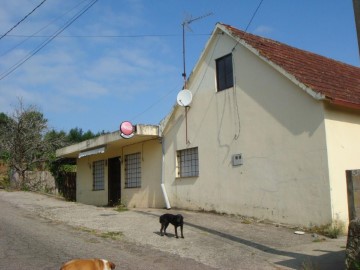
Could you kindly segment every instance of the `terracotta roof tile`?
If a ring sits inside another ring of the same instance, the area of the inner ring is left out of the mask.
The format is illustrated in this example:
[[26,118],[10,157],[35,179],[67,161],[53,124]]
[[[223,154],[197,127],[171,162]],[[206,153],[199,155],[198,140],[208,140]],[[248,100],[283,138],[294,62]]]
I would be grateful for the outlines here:
[[329,101],[349,107],[360,108],[360,68],[353,66],[303,50],[295,48],[285,44],[269,39],[247,33],[225,24],[221,24],[235,37],[240,38],[253,48],[259,52],[259,54],[272,62],[284,70],[289,74],[295,77],[298,81],[306,86],[316,93],[324,95]]

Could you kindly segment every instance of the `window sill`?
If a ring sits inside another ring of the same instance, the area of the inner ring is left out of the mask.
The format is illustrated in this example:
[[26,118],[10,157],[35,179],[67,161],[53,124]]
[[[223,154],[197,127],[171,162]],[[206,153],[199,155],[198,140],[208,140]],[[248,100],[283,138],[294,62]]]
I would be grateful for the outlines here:
[[175,180],[187,179],[192,178],[197,178],[200,176],[198,175],[194,176],[187,176],[179,177],[175,177]]

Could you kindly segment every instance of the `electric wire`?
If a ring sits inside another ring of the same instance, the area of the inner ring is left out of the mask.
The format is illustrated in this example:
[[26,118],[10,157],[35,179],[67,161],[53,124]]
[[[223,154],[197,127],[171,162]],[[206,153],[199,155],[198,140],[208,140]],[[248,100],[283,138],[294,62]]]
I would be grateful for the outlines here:
[[[153,37],[175,37],[182,36],[179,34],[139,34],[135,35],[62,35],[57,38],[134,38]],[[43,38],[52,37],[48,35],[36,35],[36,33],[33,35],[7,35],[10,37],[16,37],[23,38],[21,37],[36,38]],[[209,36],[212,34],[207,33],[205,34],[191,34],[187,36]],[[40,32],[39,30],[37,33]]]
[[178,91],[179,88],[180,90],[180,86],[176,86],[178,87],[174,88],[166,93],[165,95],[161,97],[157,100],[151,104],[141,112],[134,116],[131,120],[133,121],[140,117],[141,116],[149,111],[158,104],[164,100],[168,98],[168,96],[176,91]]
[[44,0],[29,13],[22,19],[11,28],[4,34],[0,37],[0,40],[4,37],[14,29],[21,23],[25,20],[37,9],[47,1],[48,0]]
[[56,21],[63,17],[69,13],[88,0],[82,0],[84,1],[80,2],[73,7],[69,10],[61,15],[57,17],[46,25],[35,32],[31,35],[7,35],[7,37],[19,37],[24,38],[24,37],[26,38],[11,48],[0,55],[0,57],[5,56],[16,48],[23,44],[28,40],[33,37],[35,37],[48,38],[52,36],[48,36],[50,35],[44,36],[39,36],[35,34],[37,34],[44,30]]
[[[253,14],[247,25],[245,29],[244,34],[247,33],[248,29],[250,26],[253,20],[257,14],[257,13],[261,6],[264,0],[260,0],[260,1],[257,7],[253,13]],[[232,50],[233,51],[234,51],[236,47],[239,43],[239,42],[238,40]],[[240,38],[241,40],[241,37]]]
[[8,76],[22,65],[42,49],[60,34],[72,24],[80,17],[92,7],[98,0],[94,0],[85,7],[69,20],[68,20],[64,26],[55,32],[55,34],[50,37],[45,41],[42,44],[21,60],[10,68],[9,70],[5,72],[0,75],[0,80],[2,80],[6,77]]
[[[134,119],[138,118],[140,116],[150,110],[157,104],[161,102],[161,100],[165,99],[170,93],[174,92],[174,90],[170,91],[164,96],[157,101],[151,105],[142,112],[135,116]],[[260,1],[255,11],[254,11],[252,16],[245,29],[245,31],[246,33],[256,15],[262,4],[264,0],[260,0]],[[239,136],[240,130],[240,118],[238,104],[235,104],[236,109],[239,123],[238,128],[238,134],[235,134],[234,139],[237,140]],[[234,51],[235,47],[236,47],[238,43],[238,41],[234,47],[233,47],[232,51]]]
[[[234,99],[233,97],[234,103],[234,107],[236,112],[236,116],[235,120],[237,123],[237,132],[235,132],[234,136],[234,140],[238,140],[241,130],[241,121],[238,102],[237,96],[236,85],[236,77],[234,77],[234,82],[233,93]],[[244,34],[246,34],[252,22],[261,6],[264,0],[260,0],[260,1],[252,16],[247,25],[245,29]],[[236,47],[239,43],[239,41],[238,40],[235,45],[232,49],[232,53],[234,51]],[[235,70],[235,66],[233,62],[233,70]],[[240,36],[240,38],[239,40],[242,38]]]

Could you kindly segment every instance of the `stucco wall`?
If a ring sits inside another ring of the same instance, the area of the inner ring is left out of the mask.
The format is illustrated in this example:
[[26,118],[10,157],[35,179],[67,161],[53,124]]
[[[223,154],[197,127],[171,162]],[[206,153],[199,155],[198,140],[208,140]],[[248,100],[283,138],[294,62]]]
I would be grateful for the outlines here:
[[93,182],[92,167],[94,161],[103,160],[107,159],[109,156],[105,153],[103,154],[95,155],[81,158],[77,160],[76,198],[77,202],[81,202],[81,203],[99,206],[104,206],[108,204],[108,180],[107,182],[108,177],[107,166],[105,166],[104,174],[105,172],[104,181],[104,190],[99,190],[93,191]]
[[[174,206],[195,209],[202,209],[251,216],[280,222],[306,225],[323,224],[331,221],[330,190],[329,186],[325,137],[324,114],[321,104],[263,61],[240,45],[236,46],[233,55],[236,88],[216,93],[215,68],[215,59],[231,52],[236,42],[225,35],[218,35],[218,39],[210,43],[208,51],[192,75],[189,85],[194,97],[188,113],[187,123],[189,144],[186,145],[184,108],[179,107],[175,112],[164,132],[166,154],[165,177],[170,203]],[[200,177],[175,179],[176,150],[198,146],[199,154]],[[243,154],[244,165],[233,167],[231,161],[232,154]]]
[[[132,145],[121,147],[112,146],[107,148],[105,153],[90,156],[78,159],[77,176],[77,201],[87,204],[102,206],[108,204],[108,168],[106,164],[105,169],[105,190],[93,191],[92,182],[93,184],[92,167],[93,161],[102,160],[106,160],[113,157],[120,157],[122,161],[121,164],[121,201],[129,207],[163,207],[164,203],[163,204],[161,189],[161,146],[158,139],[155,139]],[[126,154],[131,154],[141,152],[141,188],[125,188],[125,167],[124,158]]]
[[360,160],[359,156],[360,150],[360,142],[359,138],[360,134],[360,115],[358,111],[345,110],[332,106],[325,106],[326,118],[326,136],[329,147],[328,146],[329,158],[329,166],[332,200],[332,213],[334,220],[339,219],[348,222],[347,186],[346,185],[346,170],[351,170],[360,169]]
[[123,191],[122,196],[125,203],[130,207],[149,207],[160,208],[164,207],[164,202],[161,190],[161,164],[162,158],[161,145],[159,139],[148,141],[141,144],[131,145],[123,148],[123,157],[128,154],[131,154],[139,152],[141,153],[141,188],[125,188],[125,177],[124,166],[122,166],[122,173],[123,177],[122,186]]

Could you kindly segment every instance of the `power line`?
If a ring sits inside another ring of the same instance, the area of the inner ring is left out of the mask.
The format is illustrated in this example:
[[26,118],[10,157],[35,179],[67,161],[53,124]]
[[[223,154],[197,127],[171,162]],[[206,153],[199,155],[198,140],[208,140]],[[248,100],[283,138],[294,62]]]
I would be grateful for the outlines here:
[[[255,11],[254,11],[252,16],[247,25],[245,29],[244,34],[248,32],[247,31],[256,15],[262,4],[264,0],[260,0],[260,1]],[[239,42],[238,40],[232,50],[233,51],[234,51],[236,47],[239,43]]]
[[29,16],[45,2],[47,0],[44,0],[29,13],[21,20],[17,23],[4,34],[0,37],[0,40],[4,37],[14,29],[21,23]]
[[246,33],[248,29],[256,15],[263,2],[263,0],[261,0],[258,5],[251,18],[246,28],[245,27],[245,31]]
[[38,52],[48,44],[60,34],[73,23],[81,16],[93,6],[98,0],[95,0],[90,3],[82,10],[79,12],[74,16],[61,28],[57,31],[56,30],[55,34],[45,41],[37,48],[34,50],[28,55],[21,60],[10,68],[9,70],[5,72],[0,75],[0,80],[4,79],[6,77],[16,70],[17,69]]
[[[62,35],[57,37],[60,38],[134,38],[153,37],[175,37],[182,36],[179,34],[135,34],[133,35]],[[25,37],[30,38],[45,38],[52,37],[49,35],[8,35],[8,37],[23,38]],[[191,34],[187,36],[209,36],[212,34],[208,33],[204,34],[205,33],[201,34]]]
[[34,37],[48,38],[52,36],[46,35],[48,36],[38,36],[36,35],[45,29],[56,21],[63,17],[75,9],[82,4],[82,3],[88,1],[86,0],[82,0],[84,1],[80,2],[73,7],[69,10],[61,15],[57,17],[46,25],[31,35],[7,35],[7,37],[20,37],[24,38],[25,36],[25,39],[5,52],[0,55],[0,57],[2,57],[21,45],[31,38]]

